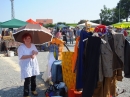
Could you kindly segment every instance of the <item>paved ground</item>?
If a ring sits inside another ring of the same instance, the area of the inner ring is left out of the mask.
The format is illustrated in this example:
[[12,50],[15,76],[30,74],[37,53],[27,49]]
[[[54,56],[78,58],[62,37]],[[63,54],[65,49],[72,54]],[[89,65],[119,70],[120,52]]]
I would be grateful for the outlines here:
[[[0,57],[0,97],[22,97],[23,93],[23,81],[21,81],[20,76],[20,69],[18,63],[18,57],[16,56],[14,57]],[[44,95],[44,91],[47,87],[47,83],[43,83],[45,82],[41,79],[42,75],[46,68],[47,62],[47,60],[48,52],[40,52],[38,56],[37,55],[40,69],[40,73],[42,73],[38,76],[37,77],[37,90],[39,94],[39,96],[37,97],[45,97]],[[68,47],[70,48],[68,49],[73,50],[73,46],[72,45]],[[31,97],[33,97],[32,95]]]
[[[0,57],[0,97],[22,97],[23,93],[23,81],[21,81],[20,76],[20,69],[18,64],[18,60],[17,56],[13,57]],[[44,91],[47,87],[47,83],[43,83],[45,82],[41,79],[41,77],[46,68],[47,60],[47,58],[48,52],[40,52],[38,56],[39,65],[40,69],[40,73],[41,73],[37,78],[37,90],[39,94],[39,96],[37,97],[45,97],[44,95]],[[124,90],[123,89],[126,91],[118,96],[119,97],[130,97],[130,79],[125,79],[124,77],[123,82],[119,82],[117,85],[117,86],[119,90],[118,92],[120,93]],[[69,48],[72,52],[73,49],[73,45],[69,46]]]

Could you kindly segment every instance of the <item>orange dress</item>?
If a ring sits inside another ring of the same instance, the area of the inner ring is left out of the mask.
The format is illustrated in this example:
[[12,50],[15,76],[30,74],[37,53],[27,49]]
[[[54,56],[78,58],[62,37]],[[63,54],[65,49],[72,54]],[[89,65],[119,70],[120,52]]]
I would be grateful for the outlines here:
[[81,37],[77,37],[76,39],[76,43],[74,49],[74,54],[72,60],[73,60],[72,63],[72,72],[74,72],[76,64],[78,53],[78,46],[80,38]]

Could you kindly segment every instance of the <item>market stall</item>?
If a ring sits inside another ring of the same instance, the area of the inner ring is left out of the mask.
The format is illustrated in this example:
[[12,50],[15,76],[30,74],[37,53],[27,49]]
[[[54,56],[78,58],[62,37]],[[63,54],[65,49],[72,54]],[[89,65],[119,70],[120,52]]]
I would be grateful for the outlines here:
[[[101,24],[94,23],[89,21],[87,21],[87,24],[90,25],[92,26],[90,27],[95,27]],[[85,23],[77,25],[79,27],[85,27],[86,26],[86,21]]]
[[[127,78],[130,78],[129,64],[130,64],[128,57],[130,54],[130,45],[128,41],[125,38],[123,34],[114,32],[111,27],[107,27],[107,29],[105,25],[100,25],[95,28],[93,33],[82,30],[80,35],[81,36],[76,39],[76,43],[74,48],[74,52],[67,51],[63,52],[62,53],[62,62],[60,63],[62,67],[62,72],[60,75],[62,74],[63,79],[59,80],[59,83],[53,81],[53,84],[50,85],[55,88],[51,90],[50,86],[45,93],[45,95],[50,97],[53,96],[61,96],[65,97],[61,94],[60,93],[61,89],[68,87],[67,88],[66,94],[70,97],[115,97],[119,94],[116,93],[117,86],[116,88],[117,81],[122,81],[123,77]],[[50,80],[53,79],[54,75],[51,75]],[[62,88],[58,87],[61,83],[62,81]],[[55,75],[55,77],[59,75],[60,74],[59,73]],[[123,76],[122,71],[124,71],[124,76]],[[51,56],[54,56],[53,52]],[[59,94],[54,94],[58,92]],[[51,64],[53,64],[54,60]],[[50,67],[51,71],[52,67]]]
[[114,26],[116,28],[129,28],[130,26],[130,22],[119,22],[121,23],[112,24],[112,26]]
[[28,23],[17,19],[12,19],[1,23],[0,26],[1,30],[3,27],[4,29],[1,34],[2,35],[1,44],[1,48],[4,48],[1,50],[6,52],[4,53],[8,53],[6,55],[10,56],[10,55],[10,51],[11,53],[15,53],[12,55],[11,56],[15,56],[13,55],[16,54],[17,54],[16,49],[20,44],[20,43],[15,41],[13,37],[14,30],[12,29],[14,28],[18,28],[23,26],[27,24]]
[[[26,22],[33,24],[40,24],[31,19],[28,19]],[[41,23],[40,25],[42,26]]]
[[18,28],[26,25],[27,23],[27,22],[20,20],[16,19],[12,19],[1,23],[0,26],[2,28]]

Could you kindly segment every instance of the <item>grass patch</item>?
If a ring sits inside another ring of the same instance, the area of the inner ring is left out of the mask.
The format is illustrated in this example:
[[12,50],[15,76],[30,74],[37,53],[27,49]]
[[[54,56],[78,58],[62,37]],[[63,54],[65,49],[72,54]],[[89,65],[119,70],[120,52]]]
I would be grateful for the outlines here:
[[71,26],[76,27],[77,25],[77,23],[69,23],[71,24],[66,24],[67,26]]

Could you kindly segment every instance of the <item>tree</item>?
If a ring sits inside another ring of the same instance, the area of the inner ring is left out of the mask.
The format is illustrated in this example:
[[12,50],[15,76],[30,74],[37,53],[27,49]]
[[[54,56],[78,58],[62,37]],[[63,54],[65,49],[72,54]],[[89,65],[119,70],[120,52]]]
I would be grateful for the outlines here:
[[66,25],[66,23],[64,22],[59,22],[56,24],[62,24]]
[[105,25],[111,25],[113,22],[113,18],[114,10],[109,8],[108,8],[104,5],[103,9],[101,9],[101,13],[98,15],[100,15],[101,23]]
[[121,19],[126,19],[126,22],[128,22],[128,19],[130,15],[130,0],[120,0],[116,7],[117,10],[118,8],[118,13],[120,8],[120,13]]
[[100,16],[101,23],[105,25],[110,25],[118,22],[119,20],[119,13],[117,12],[119,12],[117,8],[111,8],[113,9],[108,8],[104,5],[103,9],[101,9],[101,13],[99,14]]
[[87,20],[81,20],[77,23],[80,24],[87,22]]

